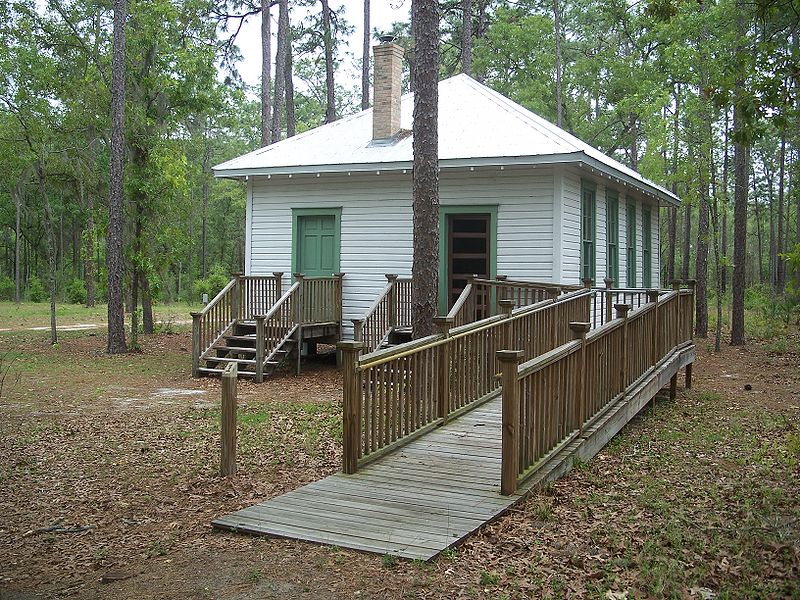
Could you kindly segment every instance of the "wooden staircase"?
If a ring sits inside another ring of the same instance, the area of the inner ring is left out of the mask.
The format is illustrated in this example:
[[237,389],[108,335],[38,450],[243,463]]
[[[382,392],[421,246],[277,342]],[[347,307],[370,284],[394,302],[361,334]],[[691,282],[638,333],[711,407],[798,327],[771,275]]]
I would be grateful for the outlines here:
[[302,274],[295,274],[295,282],[283,293],[282,273],[275,273],[271,276],[236,276],[201,312],[193,313],[193,352],[192,373],[194,377],[207,376],[220,376],[227,364],[236,363],[239,378],[250,378],[257,382],[274,375],[275,371],[290,358],[294,358],[298,374],[303,346],[320,343],[336,344],[341,338],[341,286],[343,274],[326,277],[307,278]]
[[[220,376],[226,364],[231,363],[237,363],[239,378],[254,378],[256,374],[256,320],[251,321],[238,321],[233,326],[230,333],[223,335],[220,341],[214,344],[211,349],[212,353],[205,358],[205,366],[199,367],[199,372],[204,375]],[[286,361],[290,356],[296,356],[298,345],[295,335],[297,326],[290,331],[289,336],[266,357],[262,374],[264,378],[271,377],[280,365]]]

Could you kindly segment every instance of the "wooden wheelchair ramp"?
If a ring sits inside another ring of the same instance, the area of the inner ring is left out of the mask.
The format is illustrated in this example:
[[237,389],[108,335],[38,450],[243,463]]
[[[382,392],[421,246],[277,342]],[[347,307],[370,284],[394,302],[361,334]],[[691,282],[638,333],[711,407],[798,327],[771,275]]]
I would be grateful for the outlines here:
[[262,503],[215,520],[212,525],[219,528],[298,539],[402,557],[427,560],[463,538],[504,511],[520,496],[500,496],[500,401],[497,397],[454,421],[427,434],[351,475],[339,473]]

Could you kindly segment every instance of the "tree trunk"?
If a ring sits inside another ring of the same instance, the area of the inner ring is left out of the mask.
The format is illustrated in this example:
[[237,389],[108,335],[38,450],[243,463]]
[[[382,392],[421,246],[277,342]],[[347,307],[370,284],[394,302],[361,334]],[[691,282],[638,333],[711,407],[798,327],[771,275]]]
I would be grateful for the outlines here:
[[370,42],[371,38],[370,31],[370,0],[364,0],[363,29],[362,64],[361,101],[361,106],[362,110],[368,109],[370,105]]
[[556,123],[558,127],[562,127],[563,123],[562,73],[562,50],[561,17],[559,0],[553,0],[554,20],[555,50],[555,65],[556,85],[555,90],[556,112]]
[[154,323],[152,299],[149,284],[149,280],[147,275],[143,270],[140,274],[140,281],[142,297],[142,315],[143,333],[149,335],[154,333]]
[[462,16],[461,45],[461,72],[470,76],[472,68],[472,0],[462,0],[461,4]]
[[707,304],[708,290],[708,241],[709,223],[708,184],[705,160],[699,160],[699,212],[695,268],[696,288],[696,319],[695,334],[701,337],[708,337],[708,308]]
[[322,8],[323,40],[326,75],[326,117],[325,122],[330,123],[337,120],[336,109],[333,54],[333,37],[331,27],[331,13],[328,0],[320,0]]
[[22,240],[21,233],[21,218],[23,189],[24,181],[27,179],[29,171],[27,169],[21,174],[17,183],[12,190],[12,194],[15,207],[15,243],[14,262],[15,284],[15,294],[14,301],[19,305],[21,298],[20,289],[21,283],[20,260],[20,253]]
[[638,170],[638,123],[636,114],[631,113],[629,116],[629,126],[631,139],[630,140],[630,165],[633,170]]
[[287,42],[289,24],[288,13],[288,0],[279,0],[279,14],[277,38],[277,44],[275,64],[275,78],[274,101],[272,118],[271,139],[272,144],[279,141],[281,136],[283,105],[285,98],[285,83],[286,79],[285,72],[286,64]]
[[296,120],[294,96],[293,73],[293,66],[292,33],[291,26],[287,30],[285,77],[285,94],[286,132],[286,138],[293,137],[296,133]]
[[205,123],[203,123],[203,142],[204,146],[203,159],[201,169],[202,182],[201,183],[202,207],[201,255],[201,268],[202,278],[205,279],[208,275],[208,209],[210,194],[210,187],[209,183],[210,173],[211,149],[211,144],[207,137],[207,133]]
[[114,0],[114,19],[112,61],[111,122],[110,193],[106,259],[108,279],[108,340],[107,351],[112,354],[126,351],[122,289],[123,271],[123,155],[124,133],[125,71],[125,36],[126,0]]
[[262,147],[270,144],[271,108],[271,102],[270,98],[271,88],[271,16],[270,12],[271,0],[261,0],[261,13],[262,17],[261,28],[262,60],[261,83],[261,143]]
[[[677,225],[678,211],[677,207],[670,207],[668,210],[668,240],[667,279],[666,283],[670,284],[675,278],[676,248],[677,240]],[[673,137],[672,160],[671,171],[672,177],[671,192],[677,196],[678,190],[678,185],[677,181],[678,175],[679,130],[680,92],[680,84],[678,84],[674,95],[675,99],[675,109],[673,121]]]
[[753,198],[756,226],[757,248],[758,249],[756,259],[757,272],[760,284],[763,285],[766,279],[763,266],[763,246],[762,223],[759,198],[757,189],[755,172],[752,172],[753,194]]
[[47,240],[48,268],[50,300],[50,322],[51,344],[54,345],[58,343],[56,320],[56,274],[57,266],[55,233],[53,227],[53,215],[46,188],[44,168],[40,160],[36,160],[35,169],[44,210],[44,224]]
[[[742,141],[741,136],[744,125],[742,121],[741,108],[735,104],[734,109],[734,128],[740,135],[736,136],[734,143],[734,175],[735,179],[734,202],[734,245],[732,289],[733,293],[731,345],[745,345],[744,316],[744,300],[746,280],[745,272],[746,266],[747,203],[748,199],[748,148]],[[740,81],[738,85],[744,85]]]
[[[777,266],[778,258],[774,211],[775,207],[774,188],[774,174],[771,168],[768,166],[769,162],[767,157],[762,155],[762,164],[767,186],[768,209],[769,235],[768,270],[770,286],[774,293],[777,288]],[[754,194],[756,194],[755,183],[755,173],[753,176]]]
[[413,250],[412,279],[414,283],[412,294],[412,328],[415,339],[434,333],[434,318],[437,313],[439,245],[438,214],[439,206],[438,145],[438,117],[439,25],[438,2],[434,0],[412,0],[412,20],[415,33],[415,86],[413,124]]
[[689,279],[690,269],[689,267],[690,261],[691,224],[692,210],[690,202],[685,202],[684,212],[683,233],[682,258],[682,263],[681,278],[685,281]]
[[726,105],[725,110],[725,121],[723,141],[724,152],[723,161],[722,203],[721,210],[722,214],[721,225],[721,248],[723,259],[721,287],[722,295],[726,294],[728,285],[728,269],[727,265],[728,249],[727,220],[729,185],[729,109]]
[[781,137],[779,165],[778,196],[777,219],[776,265],[776,292],[783,293],[786,282],[786,274],[785,261],[779,256],[785,252],[784,235],[784,217],[783,212],[784,208],[785,190],[784,182],[785,176],[786,128],[784,124],[781,133]]

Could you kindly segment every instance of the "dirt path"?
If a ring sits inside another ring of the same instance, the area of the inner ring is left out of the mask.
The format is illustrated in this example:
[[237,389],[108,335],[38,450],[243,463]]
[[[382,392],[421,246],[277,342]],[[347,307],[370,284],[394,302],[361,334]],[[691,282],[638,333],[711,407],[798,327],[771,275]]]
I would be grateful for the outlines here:
[[[0,514],[0,597],[5,598],[334,598],[627,598],[800,597],[800,430],[800,356],[797,336],[780,355],[759,344],[714,354],[701,343],[693,393],[682,393],[677,402],[662,401],[645,410],[601,454],[507,516],[486,527],[455,550],[427,565],[298,542],[216,532],[207,525],[214,516],[281,493],[339,469],[340,373],[322,365],[300,378],[284,377],[260,386],[243,383],[239,474],[225,481],[215,476],[218,438],[217,381],[186,379],[185,335],[149,339],[142,355],[113,359],[92,354],[101,339],[66,341],[57,359],[67,364],[43,382],[25,375],[0,406]],[[65,525],[93,525],[94,529],[73,533],[25,533],[63,518]],[[44,364],[54,364],[55,354],[34,348]],[[91,371],[75,378],[75,364]]]

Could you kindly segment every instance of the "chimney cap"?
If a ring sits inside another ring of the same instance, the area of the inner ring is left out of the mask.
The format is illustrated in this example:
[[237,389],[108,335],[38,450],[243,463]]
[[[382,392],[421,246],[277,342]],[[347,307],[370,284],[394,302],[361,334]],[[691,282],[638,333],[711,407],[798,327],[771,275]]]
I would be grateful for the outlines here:
[[384,34],[380,36],[379,35],[379,40],[382,44],[386,44],[393,43],[396,39],[395,35],[389,34]]

